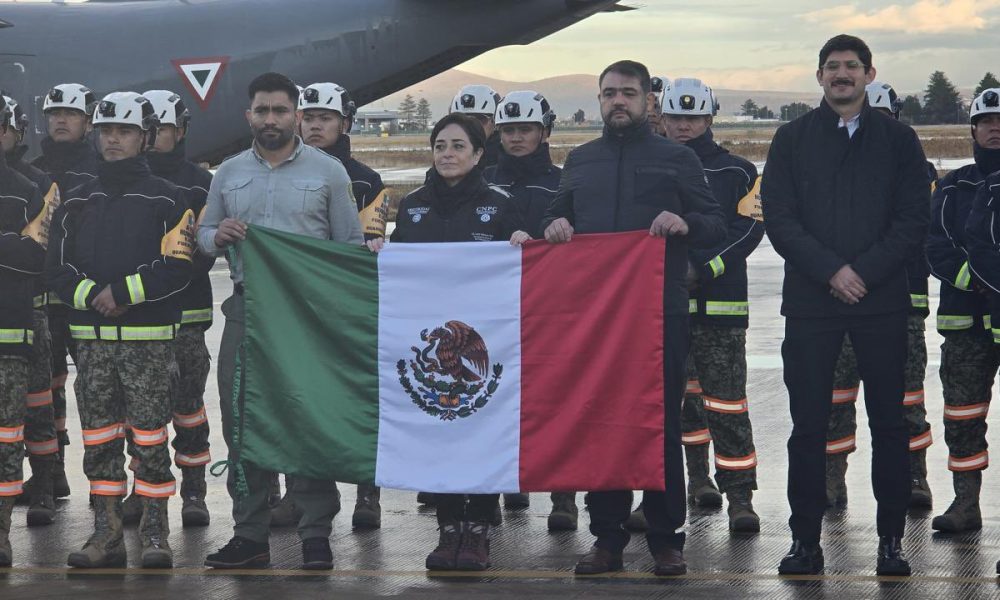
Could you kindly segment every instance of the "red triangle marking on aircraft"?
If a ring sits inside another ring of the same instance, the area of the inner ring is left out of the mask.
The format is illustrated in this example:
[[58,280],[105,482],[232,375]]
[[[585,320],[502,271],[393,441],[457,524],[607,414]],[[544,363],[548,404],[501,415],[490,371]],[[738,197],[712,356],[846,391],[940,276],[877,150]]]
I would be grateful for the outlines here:
[[188,89],[202,110],[206,110],[230,59],[230,56],[207,57],[178,59],[170,60]]

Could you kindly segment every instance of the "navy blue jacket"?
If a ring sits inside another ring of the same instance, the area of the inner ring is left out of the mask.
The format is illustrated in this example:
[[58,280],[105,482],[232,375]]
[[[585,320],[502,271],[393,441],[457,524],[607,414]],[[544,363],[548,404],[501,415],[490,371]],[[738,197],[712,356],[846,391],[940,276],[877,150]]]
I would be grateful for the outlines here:
[[342,162],[351,180],[353,196],[357,204],[362,231],[366,240],[385,237],[387,215],[389,204],[389,197],[379,174],[368,166],[352,157],[350,135],[342,134],[333,146],[321,149]]
[[[22,234],[25,227],[38,216],[43,207],[41,195],[36,185],[18,172],[6,166],[5,162],[0,156],[0,334],[5,338],[0,345],[0,356],[28,356],[31,349],[28,332],[33,329],[32,299],[43,270],[45,258],[45,250],[35,239]],[[13,341],[20,336],[21,342]]]
[[541,239],[545,236],[541,225],[546,211],[557,193],[562,170],[552,164],[549,152],[549,147],[547,143],[540,145],[532,154],[522,157],[513,157],[505,152],[501,152],[497,165],[485,168],[484,177],[487,182],[511,194],[513,204],[520,214],[525,226],[525,231],[535,239]]

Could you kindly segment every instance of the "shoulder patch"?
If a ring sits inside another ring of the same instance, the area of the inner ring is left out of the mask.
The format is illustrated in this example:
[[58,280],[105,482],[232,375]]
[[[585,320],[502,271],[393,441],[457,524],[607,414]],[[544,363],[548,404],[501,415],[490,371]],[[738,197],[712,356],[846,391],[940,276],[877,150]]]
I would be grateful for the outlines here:
[[737,206],[737,211],[740,215],[751,218],[760,222],[764,221],[762,209],[760,192],[762,177],[758,177],[753,187],[739,202]]
[[165,234],[161,240],[161,254],[166,257],[176,258],[192,262],[195,249],[195,217],[193,211],[188,209],[183,214],[174,228]]
[[389,196],[384,188],[373,200],[360,211],[359,218],[363,234],[381,237],[385,237],[386,225],[389,207]]
[[57,185],[53,183],[43,197],[43,204],[41,209],[38,214],[29,223],[22,232],[23,235],[30,237],[40,244],[44,248],[48,248],[49,233],[50,225],[53,215],[60,203],[60,197]]

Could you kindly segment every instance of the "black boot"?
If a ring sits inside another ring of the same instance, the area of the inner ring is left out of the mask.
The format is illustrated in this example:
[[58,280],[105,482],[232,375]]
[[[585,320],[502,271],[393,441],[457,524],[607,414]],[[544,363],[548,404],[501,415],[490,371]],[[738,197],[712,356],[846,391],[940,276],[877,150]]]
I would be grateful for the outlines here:
[[210,524],[210,515],[205,501],[207,489],[205,477],[205,465],[196,467],[181,467],[182,478],[181,489],[182,507],[181,514],[183,527],[206,526]]
[[779,565],[778,572],[783,575],[813,575],[821,573],[824,567],[824,559],[822,549],[819,544],[807,544],[795,539],[789,551],[782,559]]
[[911,575],[911,569],[909,564],[902,551],[901,541],[901,537],[882,536],[879,541],[876,573],[880,576],[907,576]]

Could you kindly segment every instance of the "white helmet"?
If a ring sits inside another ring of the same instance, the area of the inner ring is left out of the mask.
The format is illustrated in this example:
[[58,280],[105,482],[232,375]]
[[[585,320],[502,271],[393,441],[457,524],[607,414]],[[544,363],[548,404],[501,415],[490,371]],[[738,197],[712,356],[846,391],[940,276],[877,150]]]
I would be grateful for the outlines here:
[[671,83],[670,79],[666,77],[656,76],[651,77],[650,86],[651,91],[656,97],[658,103],[662,106],[666,89],[670,87]]
[[889,111],[894,115],[898,116],[902,104],[897,94],[891,85],[877,81],[874,81],[866,86],[866,90],[869,106],[876,109],[884,109]]
[[513,123],[536,123],[547,129],[553,125],[556,115],[551,109],[547,100],[539,93],[532,91],[515,91],[507,94],[500,102],[495,114],[495,122],[497,126]]
[[186,128],[190,120],[190,113],[179,95],[169,90],[148,90],[141,95],[151,103],[155,115],[160,125],[173,125],[178,128]]
[[977,117],[981,115],[995,113],[1000,113],[1000,88],[990,88],[984,90],[976,97],[972,103],[970,111],[970,121],[974,123]]
[[710,87],[702,83],[700,79],[688,78],[681,78],[673,81],[669,86],[665,87],[662,104],[662,113],[666,115],[699,115],[712,116],[716,114],[719,107],[716,99]]
[[1,98],[7,109],[0,108],[0,112],[6,111],[6,117],[0,117],[6,125],[6,118],[10,118],[9,123],[16,132],[24,133],[28,120],[27,115],[24,114],[17,101],[11,97],[5,95]]
[[475,84],[462,87],[454,98],[448,113],[483,114],[493,117],[501,98],[499,94],[488,86]]
[[57,85],[50,89],[46,95],[43,104],[43,112],[47,112],[51,109],[62,108],[66,108],[78,110],[89,115],[95,99],[92,91],[88,88],[80,84],[71,83]]
[[136,126],[143,130],[155,129],[159,123],[152,104],[143,96],[135,92],[112,92],[104,97],[98,104],[93,114],[93,124],[96,126],[104,124],[119,124]]
[[300,92],[298,106],[299,110],[320,109],[329,110],[337,112],[346,119],[352,118],[356,112],[356,106],[349,93],[345,88],[337,84],[328,82],[312,83]]

